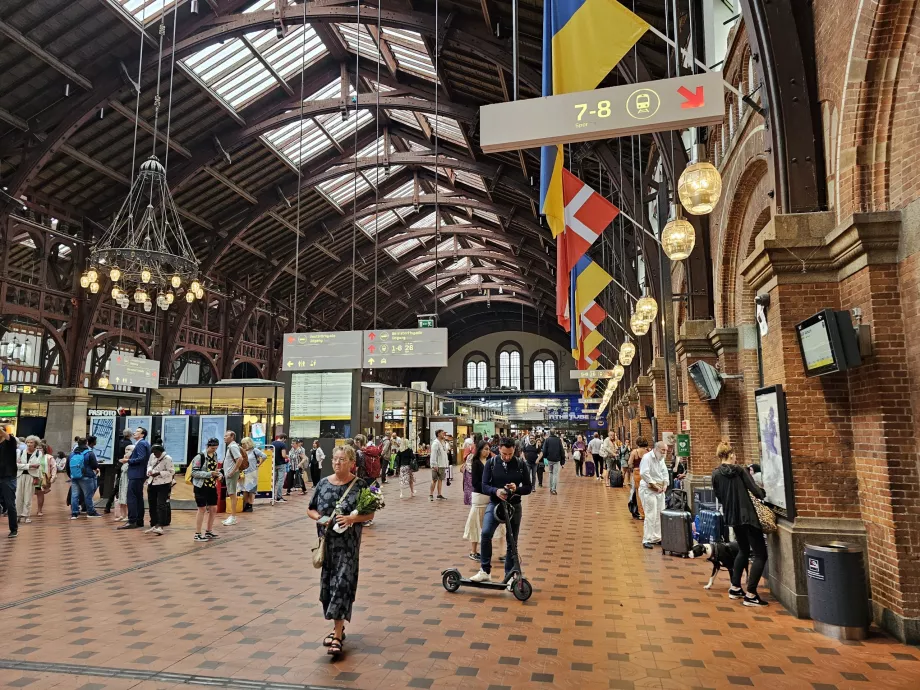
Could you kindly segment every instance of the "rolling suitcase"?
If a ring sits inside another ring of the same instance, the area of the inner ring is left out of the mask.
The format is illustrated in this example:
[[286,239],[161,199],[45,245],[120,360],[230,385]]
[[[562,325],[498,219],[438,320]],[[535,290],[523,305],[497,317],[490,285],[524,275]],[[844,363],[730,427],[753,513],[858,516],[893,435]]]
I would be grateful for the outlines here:
[[691,527],[691,513],[684,511],[676,511],[666,510],[661,513],[662,555],[667,553],[687,557],[692,546]]
[[584,464],[584,476],[589,477],[595,477],[595,464],[592,460],[587,460]]
[[622,488],[624,485],[624,480],[623,473],[618,470],[614,470],[608,473],[610,487],[615,488]]
[[727,541],[727,530],[724,524],[724,519],[721,513],[716,510],[702,509],[699,514],[699,529],[698,542],[702,544],[709,544]]
[[713,488],[698,488],[693,490],[692,504],[693,516],[698,515],[701,508],[700,504],[703,503],[714,504],[716,500]]

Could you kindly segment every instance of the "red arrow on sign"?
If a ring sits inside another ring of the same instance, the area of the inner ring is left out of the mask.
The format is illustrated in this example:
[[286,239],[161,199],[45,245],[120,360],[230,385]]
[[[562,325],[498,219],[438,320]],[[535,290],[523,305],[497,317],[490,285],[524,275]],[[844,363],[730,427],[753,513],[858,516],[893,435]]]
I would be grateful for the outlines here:
[[376,348],[374,347],[376,346],[372,345],[368,347],[368,351],[373,354],[374,353]]
[[372,340],[373,341],[376,337],[375,333],[371,332],[368,336],[370,340]]
[[295,340],[296,339],[292,336],[289,336],[288,339],[289,344],[293,344]]
[[703,86],[696,87],[695,92],[691,91],[683,85],[678,89],[678,93],[686,100],[681,105],[681,109],[691,109],[703,107],[705,105],[704,88]]

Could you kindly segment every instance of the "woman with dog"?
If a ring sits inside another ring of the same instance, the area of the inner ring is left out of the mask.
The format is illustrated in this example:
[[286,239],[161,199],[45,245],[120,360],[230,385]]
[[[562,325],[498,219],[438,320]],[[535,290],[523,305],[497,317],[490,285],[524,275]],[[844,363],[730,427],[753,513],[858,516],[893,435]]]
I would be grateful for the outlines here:
[[[736,456],[731,446],[723,440],[717,447],[717,454],[720,464],[712,473],[712,482],[715,495],[722,505],[725,522],[734,529],[735,537],[739,548],[734,564],[729,592],[729,599],[743,599],[743,606],[756,607],[766,606],[767,602],[761,599],[756,590],[765,568],[767,557],[766,544],[760,521],[750,496],[755,496],[760,499],[765,498],[765,491],[756,485],[746,468],[736,463]],[[741,576],[748,564],[752,550],[754,557],[748,579],[747,593],[741,588]]]

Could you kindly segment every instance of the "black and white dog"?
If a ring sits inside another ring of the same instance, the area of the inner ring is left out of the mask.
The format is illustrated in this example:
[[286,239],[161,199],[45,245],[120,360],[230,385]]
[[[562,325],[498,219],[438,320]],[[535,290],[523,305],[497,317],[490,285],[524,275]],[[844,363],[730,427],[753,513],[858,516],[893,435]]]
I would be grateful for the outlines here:
[[[731,574],[739,549],[737,542],[728,542],[730,543],[697,544],[693,546],[689,555],[690,558],[704,558],[713,564],[713,568],[709,581],[704,587],[707,590],[711,588],[714,580],[719,571],[724,568]],[[747,564],[745,567],[745,574],[748,570]]]

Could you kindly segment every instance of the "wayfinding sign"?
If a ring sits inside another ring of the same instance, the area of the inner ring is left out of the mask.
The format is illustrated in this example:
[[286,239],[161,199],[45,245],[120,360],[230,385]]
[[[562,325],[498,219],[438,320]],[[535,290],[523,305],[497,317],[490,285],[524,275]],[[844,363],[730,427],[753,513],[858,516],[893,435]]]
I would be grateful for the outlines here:
[[608,370],[596,369],[594,370],[570,370],[570,379],[585,379],[589,380],[608,379],[615,378],[614,370]]
[[160,365],[159,361],[135,357],[130,355],[118,354],[112,356],[110,360],[109,377],[111,384],[118,386],[127,386],[156,389],[159,385],[159,378],[158,374]]
[[447,346],[447,328],[415,328],[413,329],[374,330],[364,331],[363,344],[363,368],[395,368],[440,367],[447,366],[448,353]]
[[722,123],[724,116],[724,86],[721,72],[707,72],[700,74],[567,94],[486,105],[480,108],[480,146],[485,153],[492,153],[559,143],[570,143]]
[[336,331],[334,332],[313,332],[285,334],[282,351],[282,371],[325,371],[355,369],[361,368],[362,331]]

